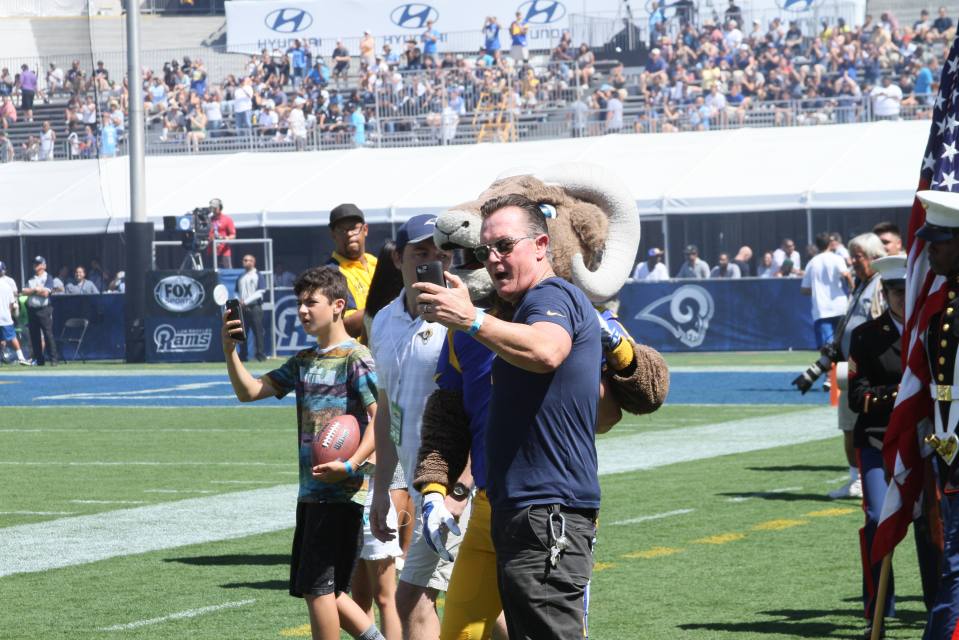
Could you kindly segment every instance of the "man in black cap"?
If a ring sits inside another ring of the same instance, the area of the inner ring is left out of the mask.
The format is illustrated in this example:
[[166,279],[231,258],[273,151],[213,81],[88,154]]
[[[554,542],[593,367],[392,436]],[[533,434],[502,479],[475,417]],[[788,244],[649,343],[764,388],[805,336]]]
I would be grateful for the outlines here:
[[344,318],[345,327],[351,336],[358,337],[362,332],[366,301],[371,281],[377,265],[377,257],[364,251],[368,229],[363,212],[353,203],[344,203],[336,207],[330,212],[329,225],[334,244],[334,251],[327,264],[337,267],[347,280],[349,293]]
[[686,259],[676,276],[677,278],[696,279],[706,279],[710,277],[710,269],[708,264],[703,260],[699,258],[698,247],[695,245],[689,244],[684,251]]
[[56,366],[59,356],[52,328],[53,322],[53,311],[50,302],[50,296],[54,287],[53,278],[46,270],[46,259],[38,255],[33,261],[35,275],[27,281],[22,291],[23,294],[29,296],[27,302],[28,324],[34,361],[37,366],[44,366],[46,360],[44,356],[44,345],[49,353],[51,366]]

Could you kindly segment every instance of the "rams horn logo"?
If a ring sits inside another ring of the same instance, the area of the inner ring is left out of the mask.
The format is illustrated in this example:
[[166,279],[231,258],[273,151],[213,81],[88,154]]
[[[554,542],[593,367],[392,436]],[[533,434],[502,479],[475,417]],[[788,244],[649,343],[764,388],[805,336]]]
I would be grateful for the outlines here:
[[[714,314],[715,305],[711,294],[704,288],[694,285],[682,285],[671,294],[652,302],[635,315],[635,319],[648,321],[662,326],[684,345],[693,348],[701,346],[704,342],[710,321]],[[655,311],[668,302],[669,318],[656,314]]]

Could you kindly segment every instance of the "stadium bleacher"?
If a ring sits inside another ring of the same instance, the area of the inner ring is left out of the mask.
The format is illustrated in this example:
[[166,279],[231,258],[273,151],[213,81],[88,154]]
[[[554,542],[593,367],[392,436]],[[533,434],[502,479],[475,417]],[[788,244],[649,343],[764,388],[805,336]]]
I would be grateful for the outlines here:
[[[152,72],[162,76],[164,63],[189,58],[195,67],[203,60],[205,94],[189,100],[189,78],[184,84],[167,74],[165,103],[182,87],[180,114],[204,108],[212,94],[220,94],[221,124],[190,141],[184,117],[168,131],[163,122],[166,105],[148,111],[147,154],[220,153],[241,150],[277,150],[438,145],[573,137],[632,132],[639,133],[741,127],[789,126],[866,121],[887,115],[874,113],[869,91],[887,74],[905,87],[898,118],[929,118],[928,98],[933,87],[916,96],[912,88],[926,60],[943,57],[945,34],[913,33],[911,18],[874,20],[869,34],[828,21],[823,33],[801,33],[796,40],[785,24],[736,37],[706,19],[690,38],[677,23],[653,38],[668,65],[660,83],[653,67],[624,67],[604,50],[588,58],[564,59],[555,51],[534,52],[528,66],[497,62],[483,74],[475,52],[441,52],[444,69],[410,69],[403,58],[371,71],[354,55],[346,81],[325,80],[293,86],[287,74],[278,73],[282,87],[269,80],[271,70],[289,64],[288,52],[270,51],[256,61],[212,47],[144,51],[147,83]],[[39,134],[42,122],[49,119],[58,135],[54,159],[71,158],[67,137],[71,129],[64,118],[70,95],[61,93],[38,100],[33,123],[20,119],[7,130],[18,159],[29,159],[28,140]],[[239,128],[232,112],[236,80],[252,74],[258,99],[253,109],[253,132]],[[115,83],[123,69],[121,54],[104,56],[115,82],[96,94],[98,123],[110,100],[125,104],[126,89]],[[204,30],[215,29],[216,18],[176,18],[183,26],[180,43],[193,45]],[[73,56],[60,53],[30,58],[42,81],[49,61],[66,70]],[[306,134],[294,136],[288,116],[298,98],[302,103]],[[761,81],[754,86],[745,82],[742,73],[748,67],[737,58],[740,47],[748,47],[750,64]],[[606,102],[619,92],[621,114],[607,122]],[[836,88],[841,69],[847,70],[858,88],[847,91]],[[87,35],[77,32],[61,40],[78,47]],[[718,75],[703,73],[703,59],[713,58]],[[740,103],[731,90],[733,84],[742,84],[746,100]],[[720,96],[708,96],[714,78],[718,80]],[[679,61],[686,61],[686,77],[677,74]],[[271,117],[258,115],[272,100]],[[158,21],[150,32],[152,39],[162,30]],[[89,53],[81,66],[90,74]],[[120,36],[111,32],[98,42]],[[761,85],[764,71],[768,79],[765,90]]]

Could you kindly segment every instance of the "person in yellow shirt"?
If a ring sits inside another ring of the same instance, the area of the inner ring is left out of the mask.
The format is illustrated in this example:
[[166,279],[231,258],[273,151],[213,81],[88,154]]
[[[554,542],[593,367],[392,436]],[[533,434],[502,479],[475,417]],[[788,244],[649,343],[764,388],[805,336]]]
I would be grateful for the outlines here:
[[348,284],[348,294],[344,322],[348,333],[355,338],[361,335],[368,291],[377,263],[377,257],[365,252],[365,246],[368,230],[364,214],[355,204],[345,203],[337,206],[330,213],[329,224],[334,244],[334,251],[327,265],[336,266],[345,277]]

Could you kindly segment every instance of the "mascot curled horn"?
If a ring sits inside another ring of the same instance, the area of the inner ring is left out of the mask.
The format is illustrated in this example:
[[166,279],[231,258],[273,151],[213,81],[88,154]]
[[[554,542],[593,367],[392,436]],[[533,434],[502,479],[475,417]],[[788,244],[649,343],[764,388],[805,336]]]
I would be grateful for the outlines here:
[[[581,288],[597,307],[603,338],[603,377],[605,392],[614,398],[616,409],[603,430],[608,430],[621,416],[620,409],[635,414],[649,414],[664,402],[669,386],[668,369],[661,355],[651,348],[635,343],[603,303],[617,295],[632,269],[640,240],[640,221],[633,197],[621,183],[600,167],[588,164],[558,165],[532,175],[509,175],[498,179],[476,199],[450,209],[437,218],[434,239],[437,246],[460,254],[451,270],[468,286],[473,303],[506,320],[512,317],[511,305],[497,297],[489,274],[471,251],[480,243],[481,205],[492,197],[519,193],[539,204],[547,219],[554,272]],[[485,436],[487,405],[492,390],[491,369],[494,353],[464,332],[450,332],[437,366],[437,390],[430,396],[423,416],[421,442],[414,484],[424,495],[424,506],[431,492],[461,494],[464,487],[454,487],[469,460],[476,489],[470,521],[455,564],[446,599],[441,638],[489,638],[501,607],[497,586],[495,556],[490,535],[490,506],[486,499]],[[425,522],[425,538],[441,556],[448,558],[437,527]],[[424,508],[424,521],[430,519]]]

